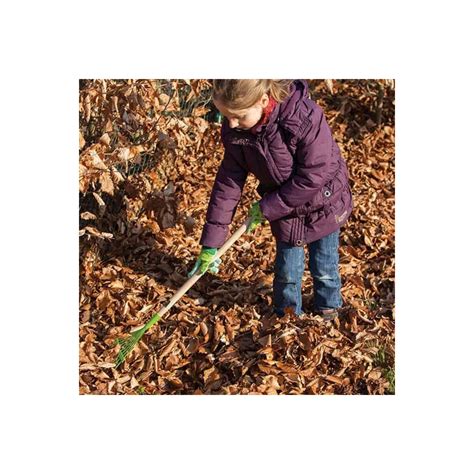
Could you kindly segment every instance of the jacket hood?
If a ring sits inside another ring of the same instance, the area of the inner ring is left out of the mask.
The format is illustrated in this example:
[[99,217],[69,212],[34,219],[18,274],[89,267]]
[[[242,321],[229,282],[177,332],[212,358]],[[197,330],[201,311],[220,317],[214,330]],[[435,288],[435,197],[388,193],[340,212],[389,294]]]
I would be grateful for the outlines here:
[[304,80],[296,80],[291,84],[289,96],[280,104],[277,114],[277,120],[285,125],[285,127],[296,131],[300,127],[302,118],[301,113],[305,108],[300,106],[301,102],[309,98],[309,90],[307,82]]
[[[299,123],[297,116],[298,106],[299,102],[309,97],[307,80],[294,80],[290,87],[289,95],[285,98],[283,102],[278,103],[270,115],[267,123],[261,125],[255,129],[255,134],[259,134],[268,127],[278,120],[286,122],[290,127],[293,125],[297,127]],[[222,127],[222,137],[242,137],[245,132],[244,132],[229,128],[228,121],[225,117]]]
[[304,80],[295,80],[290,87],[290,93],[288,97],[280,104],[280,118],[287,120],[291,118],[295,113],[297,109],[297,104],[302,100],[309,97],[308,86],[307,82]]

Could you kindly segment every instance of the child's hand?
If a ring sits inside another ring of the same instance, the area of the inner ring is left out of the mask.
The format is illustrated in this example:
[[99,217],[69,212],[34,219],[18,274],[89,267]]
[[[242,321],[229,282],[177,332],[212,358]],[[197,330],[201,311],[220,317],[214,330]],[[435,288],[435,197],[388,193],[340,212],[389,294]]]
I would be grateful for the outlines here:
[[252,204],[249,210],[248,217],[252,218],[252,220],[249,225],[247,231],[246,229],[246,234],[252,233],[254,229],[260,224],[264,222],[265,218],[263,215],[258,201]]
[[188,278],[192,277],[199,269],[199,274],[202,274],[209,270],[210,273],[214,274],[218,274],[218,268],[222,260],[219,258],[213,261],[217,252],[217,248],[209,248],[203,246],[196,262],[193,268],[188,274]]

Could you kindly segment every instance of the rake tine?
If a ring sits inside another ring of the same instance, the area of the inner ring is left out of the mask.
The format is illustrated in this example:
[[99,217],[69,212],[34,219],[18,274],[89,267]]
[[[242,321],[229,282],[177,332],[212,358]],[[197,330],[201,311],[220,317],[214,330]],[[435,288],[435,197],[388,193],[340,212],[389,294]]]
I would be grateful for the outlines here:
[[122,363],[123,363],[128,354],[130,353],[141,338],[142,334],[138,336],[132,335],[125,339],[120,339],[117,341],[121,347],[117,355],[115,363],[116,368]]

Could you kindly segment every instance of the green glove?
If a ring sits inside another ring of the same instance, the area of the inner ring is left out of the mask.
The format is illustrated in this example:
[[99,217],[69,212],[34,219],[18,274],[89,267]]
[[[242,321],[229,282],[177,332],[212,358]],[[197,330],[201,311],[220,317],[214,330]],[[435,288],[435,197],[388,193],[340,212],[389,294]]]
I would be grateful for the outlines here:
[[259,202],[257,201],[252,204],[249,210],[248,217],[251,217],[252,219],[247,230],[246,229],[246,234],[252,233],[254,229],[260,224],[264,222],[265,218],[261,210]]
[[188,278],[192,277],[198,270],[201,275],[207,271],[213,274],[218,274],[218,268],[222,260],[219,258],[213,261],[217,252],[217,248],[211,248],[203,246],[196,262],[193,268],[188,274]]

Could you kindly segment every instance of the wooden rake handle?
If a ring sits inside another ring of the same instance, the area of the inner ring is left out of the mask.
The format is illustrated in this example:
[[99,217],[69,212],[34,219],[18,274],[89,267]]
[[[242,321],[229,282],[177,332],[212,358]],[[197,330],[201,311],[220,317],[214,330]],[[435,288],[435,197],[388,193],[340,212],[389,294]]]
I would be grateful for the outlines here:
[[[177,302],[205,273],[200,274],[196,273],[183,284],[177,291],[166,306],[160,309],[158,312],[160,314],[160,318],[170,310]],[[218,250],[214,257],[213,261],[223,255],[241,236],[247,229],[252,220],[253,219],[249,217],[231,236]]]

